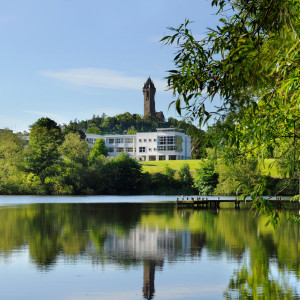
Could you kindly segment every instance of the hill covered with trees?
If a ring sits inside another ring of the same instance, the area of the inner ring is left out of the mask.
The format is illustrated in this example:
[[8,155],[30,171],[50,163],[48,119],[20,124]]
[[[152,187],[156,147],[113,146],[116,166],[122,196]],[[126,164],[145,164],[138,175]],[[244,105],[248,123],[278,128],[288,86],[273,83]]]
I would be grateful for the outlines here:
[[153,117],[147,115],[143,116],[127,112],[125,113],[110,117],[104,114],[100,115],[95,115],[90,119],[80,121],[76,119],[63,126],[63,133],[75,132],[79,132],[84,139],[85,133],[102,135],[111,134],[134,134],[137,132],[154,132],[158,128],[179,128],[192,137],[192,158],[199,159],[205,156],[205,150],[203,141],[205,138],[205,132],[199,129],[194,125],[183,120],[178,120],[171,117],[166,121],[161,121]]

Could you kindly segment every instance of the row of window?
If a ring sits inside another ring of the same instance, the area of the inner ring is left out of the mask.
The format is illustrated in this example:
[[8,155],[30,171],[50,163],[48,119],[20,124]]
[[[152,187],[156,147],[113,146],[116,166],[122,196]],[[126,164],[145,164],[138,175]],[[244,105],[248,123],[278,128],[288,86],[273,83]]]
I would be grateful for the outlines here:
[[[163,137],[158,137],[158,144],[161,145],[174,145],[175,143],[175,136],[161,136]],[[109,138],[108,140],[108,144],[120,144],[125,142],[126,143],[134,143],[134,138]],[[145,142],[156,142],[156,139],[139,139],[139,141],[140,143]],[[95,139],[88,139],[88,141],[90,144],[94,144],[95,143]]]
[[113,143],[119,144],[124,142],[125,140],[125,143],[133,143],[134,141],[134,139],[132,138],[109,138],[108,141],[109,144],[115,144]]
[[[139,152],[142,153],[146,152],[146,147],[139,147]],[[148,151],[151,152],[152,152],[152,148],[148,148]],[[153,148],[153,151],[156,151],[156,148]]]
[[[120,147],[112,148],[114,147],[109,147],[108,150],[109,153],[118,152],[118,153],[123,152],[128,152],[133,153],[134,151],[135,150],[136,152],[136,148],[134,149],[133,147]],[[158,146],[158,151],[174,151],[176,150],[176,146],[174,145],[170,145],[172,146]],[[145,153],[146,151],[146,147],[139,147],[139,153]],[[152,152],[152,148],[148,148],[148,152]],[[153,151],[156,151],[156,148],[153,148]]]
[[158,146],[158,151],[175,151],[176,150],[176,146],[174,145],[170,145],[172,146]]
[[158,144],[161,145],[174,145],[175,143],[175,136],[161,136],[163,137],[159,137],[159,139]]
[[[139,139],[139,141],[140,143],[144,141],[144,142],[148,142],[146,141],[151,142],[152,142],[152,139]],[[156,139],[153,139],[153,142],[156,142]]]
[[115,148],[109,147],[108,150],[109,153],[118,152],[118,153],[126,151],[125,152],[133,153],[133,147],[117,147]]

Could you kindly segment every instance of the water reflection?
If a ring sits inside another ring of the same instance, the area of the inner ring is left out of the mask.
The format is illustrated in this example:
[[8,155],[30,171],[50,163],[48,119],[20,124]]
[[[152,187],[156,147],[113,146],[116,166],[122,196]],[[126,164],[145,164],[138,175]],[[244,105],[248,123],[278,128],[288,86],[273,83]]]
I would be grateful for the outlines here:
[[[93,264],[105,265],[113,263],[124,269],[137,265],[142,284],[138,288],[143,299],[154,299],[160,290],[155,288],[156,270],[163,272],[166,264],[175,264],[179,273],[184,261],[192,265],[204,259],[214,262],[228,265],[233,264],[237,266],[231,276],[226,279],[228,286],[224,288],[222,297],[228,299],[261,297],[267,299],[298,299],[300,280],[300,234],[299,225],[285,223],[289,213],[285,210],[281,217],[283,221],[276,231],[271,227],[266,227],[264,217],[256,218],[247,210],[222,209],[218,212],[210,210],[199,211],[187,210],[178,210],[171,204],[133,204],[36,204],[11,207],[0,207],[0,252],[3,257],[14,259],[14,251],[18,249],[26,251],[28,246],[31,261],[38,269],[51,273],[52,268],[61,263],[61,257],[77,265],[83,257]],[[212,274],[219,269],[208,270],[204,273]],[[226,254],[226,263],[219,259]],[[217,284],[212,275],[211,284]],[[173,285],[180,284],[180,277]],[[195,294],[193,299],[197,299],[199,295]]]

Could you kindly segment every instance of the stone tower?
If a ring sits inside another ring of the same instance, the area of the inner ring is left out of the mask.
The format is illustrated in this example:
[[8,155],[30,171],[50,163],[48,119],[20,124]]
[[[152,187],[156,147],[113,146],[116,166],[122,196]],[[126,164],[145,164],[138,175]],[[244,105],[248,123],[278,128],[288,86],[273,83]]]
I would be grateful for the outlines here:
[[149,77],[144,85],[143,89],[144,99],[144,115],[148,115],[155,118],[159,119],[160,121],[164,121],[164,115],[162,111],[160,112],[156,112],[155,107],[155,97],[156,89],[153,82],[150,77]]
[[148,116],[156,117],[155,106],[155,97],[156,89],[150,77],[149,77],[144,85],[143,89],[144,99],[144,115],[150,115]]

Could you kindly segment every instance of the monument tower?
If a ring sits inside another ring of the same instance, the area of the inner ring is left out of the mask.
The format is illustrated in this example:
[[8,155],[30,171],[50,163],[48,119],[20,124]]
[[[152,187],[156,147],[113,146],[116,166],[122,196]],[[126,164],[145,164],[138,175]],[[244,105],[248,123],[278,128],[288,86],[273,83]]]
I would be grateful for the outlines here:
[[144,115],[148,115],[154,117],[155,117],[155,97],[156,89],[150,77],[149,77],[144,85],[143,89],[144,99]]
[[144,99],[144,115],[148,115],[155,118],[159,119],[160,121],[164,121],[164,115],[162,111],[160,112],[156,112],[155,107],[155,97],[156,89],[153,82],[150,77],[149,77],[144,85],[143,89]]

